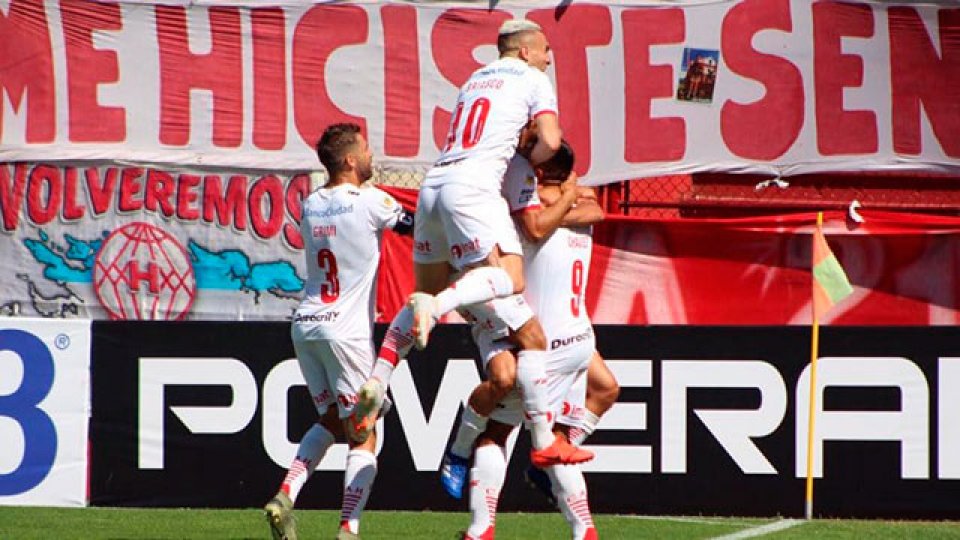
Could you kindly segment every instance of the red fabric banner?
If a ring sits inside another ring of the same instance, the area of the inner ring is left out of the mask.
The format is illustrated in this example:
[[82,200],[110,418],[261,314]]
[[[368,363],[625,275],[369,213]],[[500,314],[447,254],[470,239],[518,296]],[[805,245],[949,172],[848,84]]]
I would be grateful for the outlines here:
[[[761,218],[664,220],[611,217],[594,229],[595,242],[586,305],[596,324],[782,325],[811,323],[811,241],[816,219],[814,212]],[[862,211],[864,224],[852,223],[841,212],[825,212],[824,231],[829,244],[849,278],[855,292],[835,306],[821,323],[847,325],[952,325],[960,323],[960,218],[881,212]],[[388,322],[414,287],[410,239],[390,234],[384,240],[385,258],[378,291],[381,320]],[[389,189],[409,209],[415,205],[416,191]]]

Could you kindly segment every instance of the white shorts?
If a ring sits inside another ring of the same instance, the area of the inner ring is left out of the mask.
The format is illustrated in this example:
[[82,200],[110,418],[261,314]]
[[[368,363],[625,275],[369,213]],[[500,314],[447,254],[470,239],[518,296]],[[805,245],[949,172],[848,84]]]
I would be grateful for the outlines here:
[[516,331],[534,317],[533,311],[522,295],[516,294],[503,298],[498,298],[482,304],[474,304],[458,308],[458,313],[470,324],[475,343],[485,339],[493,341],[508,337],[511,330]]
[[501,195],[466,183],[450,182],[435,186],[421,186],[418,197],[414,228],[414,262],[423,264],[448,262],[457,270],[486,260],[497,244],[504,253],[522,254],[522,247],[506,201]]
[[294,340],[293,343],[300,367],[315,406],[320,416],[324,415],[332,404],[336,402],[341,420],[349,416],[357,402],[357,391],[365,383],[373,369],[375,359],[373,345],[369,339],[357,339],[355,340]]
[[[549,410],[555,413],[558,418],[562,415],[565,402],[571,402],[571,391],[576,388],[581,394],[585,394],[587,370],[595,349],[595,341],[591,332],[590,338],[549,351],[546,357],[547,383],[547,391]],[[514,389],[496,406],[490,418],[504,424],[518,426],[524,418],[522,403],[518,390]],[[504,341],[494,341],[487,353],[481,348],[481,357],[484,361],[484,369],[495,354],[489,355],[491,351],[501,352],[510,348],[503,348]],[[585,402],[585,396],[573,399],[581,403]]]

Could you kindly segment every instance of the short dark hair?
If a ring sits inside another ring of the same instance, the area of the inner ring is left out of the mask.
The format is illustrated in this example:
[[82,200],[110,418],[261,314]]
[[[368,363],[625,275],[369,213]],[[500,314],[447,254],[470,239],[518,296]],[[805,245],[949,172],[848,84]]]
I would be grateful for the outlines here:
[[544,180],[548,180],[562,182],[568,177],[573,168],[575,160],[575,154],[569,143],[562,138],[560,147],[549,160],[539,165]]
[[327,126],[316,146],[317,155],[331,179],[346,167],[345,159],[347,155],[358,141],[358,136],[362,131],[360,126],[354,123],[338,123]]

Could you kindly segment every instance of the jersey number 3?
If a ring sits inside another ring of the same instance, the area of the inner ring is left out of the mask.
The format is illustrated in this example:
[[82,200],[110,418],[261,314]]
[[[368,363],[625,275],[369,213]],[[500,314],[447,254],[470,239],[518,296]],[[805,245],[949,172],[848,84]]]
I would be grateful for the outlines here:
[[339,297],[340,291],[340,286],[337,275],[338,269],[336,257],[332,251],[324,248],[319,250],[317,256],[317,262],[320,269],[326,272],[325,278],[325,282],[320,284],[320,295],[322,303],[332,303]]

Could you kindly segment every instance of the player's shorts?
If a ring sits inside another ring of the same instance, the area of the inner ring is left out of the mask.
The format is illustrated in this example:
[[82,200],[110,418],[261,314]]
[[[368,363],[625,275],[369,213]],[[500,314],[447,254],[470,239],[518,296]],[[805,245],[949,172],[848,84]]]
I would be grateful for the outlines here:
[[498,298],[482,304],[474,304],[458,308],[458,311],[463,318],[472,325],[471,329],[474,334],[474,340],[482,339],[481,334],[492,341],[508,337],[511,330],[516,331],[534,317],[534,313],[522,295],[516,294],[503,298]]
[[[589,338],[573,342],[549,351],[546,358],[548,410],[555,412],[559,417],[563,410],[564,402],[570,400],[571,389],[576,387],[585,395],[587,370],[595,349],[595,341],[591,330]],[[524,418],[522,402],[518,389],[514,389],[496,406],[490,418],[504,424],[518,426]],[[510,349],[511,345],[499,340],[480,347],[485,371],[489,360],[498,353]],[[578,399],[582,403],[586,397]]]
[[302,373],[306,382],[313,402],[320,416],[324,415],[333,404],[337,404],[340,419],[348,417],[357,403],[357,393],[372,371],[375,359],[373,345],[369,339],[357,339],[355,340],[293,340],[294,347]]
[[507,202],[501,195],[470,184],[458,182],[450,182],[435,186],[421,186],[418,199],[414,227],[414,262],[422,264],[448,262],[457,270],[486,260],[495,246],[499,245],[501,252],[522,255],[520,239],[510,215]]

